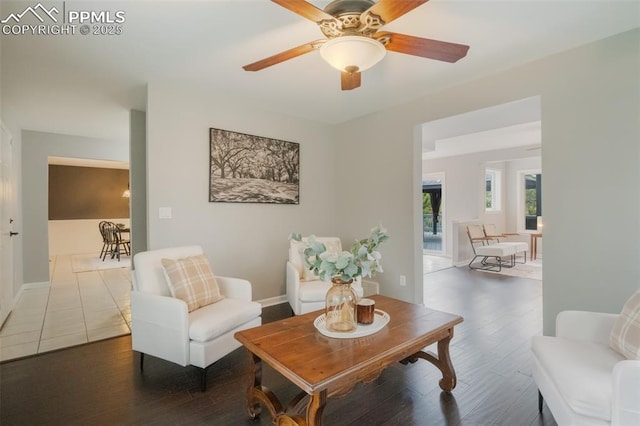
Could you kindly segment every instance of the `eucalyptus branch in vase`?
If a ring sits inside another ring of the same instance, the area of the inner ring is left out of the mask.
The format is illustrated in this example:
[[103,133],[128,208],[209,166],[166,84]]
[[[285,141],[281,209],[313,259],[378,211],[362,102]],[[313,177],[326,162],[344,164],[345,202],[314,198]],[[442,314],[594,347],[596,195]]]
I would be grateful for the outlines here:
[[[339,278],[344,282],[350,282],[359,277],[372,277],[375,273],[383,271],[380,261],[382,257],[377,249],[380,244],[390,238],[383,227],[377,226],[371,230],[371,235],[367,239],[356,240],[349,251],[343,251],[339,253],[330,252],[323,243],[319,242],[314,235],[308,236],[305,248],[302,252],[305,266],[315,273],[321,280],[328,281],[333,278]],[[292,233],[288,239],[295,241],[302,242],[301,233]]]
[[[382,272],[382,267],[380,263],[382,256],[377,250],[378,246],[389,238],[384,228],[379,226],[372,229],[369,238],[355,241],[350,250],[337,253],[332,252],[312,235],[307,238],[302,255],[306,267],[318,276],[324,281],[332,281],[332,285],[325,296],[325,325],[327,330],[337,332],[351,332],[357,328],[357,322],[356,307],[358,295],[350,285],[357,277],[371,277],[377,272]],[[292,233],[288,239],[295,241],[302,242],[302,236],[298,233]]]

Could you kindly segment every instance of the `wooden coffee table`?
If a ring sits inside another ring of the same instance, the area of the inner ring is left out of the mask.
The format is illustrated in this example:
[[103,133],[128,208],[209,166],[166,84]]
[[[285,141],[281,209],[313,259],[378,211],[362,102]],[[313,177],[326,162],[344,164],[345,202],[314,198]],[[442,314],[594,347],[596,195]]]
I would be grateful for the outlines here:
[[[390,321],[384,328],[372,335],[350,339],[327,338],[314,327],[313,322],[323,311],[318,311],[303,315],[285,319],[236,333],[235,337],[249,350],[252,373],[247,396],[249,414],[254,417],[261,414],[261,404],[270,412],[275,424],[294,425],[320,425],[323,410],[329,397],[347,394],[357,383],[367,383],[375,380],[386,367],[395,362],[413,363],[421,358],[435,365],[443,373],[439,385],[444,391],[451,391],[456,385],[456,376],[449,354],[449,344],[453,336],[454,326],[462,322],[462,317],[383,296],[371,296],[376,302],[376,308],[387,312],[390,316]],[[265,362],[300,388],[302,392],[285,407],[269,389],[262,385],[262,362]],[[427,346],[437,342],[437,354],[421,351]]]

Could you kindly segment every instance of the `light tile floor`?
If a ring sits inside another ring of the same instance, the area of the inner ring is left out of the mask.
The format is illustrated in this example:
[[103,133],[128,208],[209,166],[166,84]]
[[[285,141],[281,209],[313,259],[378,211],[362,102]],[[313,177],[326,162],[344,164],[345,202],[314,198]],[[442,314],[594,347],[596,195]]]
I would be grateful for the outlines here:
[[131,314],[129,293],[131,285],[129,268],[124,268],[74,273],[71,266],[71,255],[61,255],[51,259],[50,266],[51,286],[46,288],[29,289],[23,292],[0,332],[0,361],[4,361],[104,339],[130,333]]

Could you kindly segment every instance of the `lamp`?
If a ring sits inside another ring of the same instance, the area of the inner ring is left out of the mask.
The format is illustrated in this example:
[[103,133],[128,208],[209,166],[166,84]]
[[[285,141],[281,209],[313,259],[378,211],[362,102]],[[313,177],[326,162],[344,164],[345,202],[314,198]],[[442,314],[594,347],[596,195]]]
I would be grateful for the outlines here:
[[543,224],[542,220],[542,216],[537,216],[537,231],[540,233],[542,233]]
[[383,44],[371,38],[362,36],[342,36],[330,40],[324,43],[320,49],[320,53],[323,59],[332,66],[340,71],[352,73],[357,72],[361,72],[377,64],[386,55],[386,50]]

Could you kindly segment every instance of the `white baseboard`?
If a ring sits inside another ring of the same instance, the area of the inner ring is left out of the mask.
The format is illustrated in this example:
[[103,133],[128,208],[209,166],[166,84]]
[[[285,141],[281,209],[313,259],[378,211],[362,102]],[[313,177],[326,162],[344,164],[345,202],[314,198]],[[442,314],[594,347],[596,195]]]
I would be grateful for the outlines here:
[[[256,301],[261,304],[263,308],[289,302],[286,295],[282,295],[273,297],[259,300]],[[364,296],[368,296],[372,295],[379,294],[379,283],[373,281],[363,280],[362,284],[364,292]]]
[[50,283],[49,281],[45,281],[45,282],[26,283],[21,286],[20,291],[32,289],[45,288],[50,287]]
[[287,299],[286,295],[280,295],[282,296],[277,296],[256,301],[261,304],[263,308],[265,307],[272,306],[287,302],[288,299]]
[[14,298],[14,306],[24,292],[25,291],[36,289],[45,288],[49,288],[50,286],[50,282],[46,281],[47,282],[42,282],[26,283],[21,286],[18,292]]

